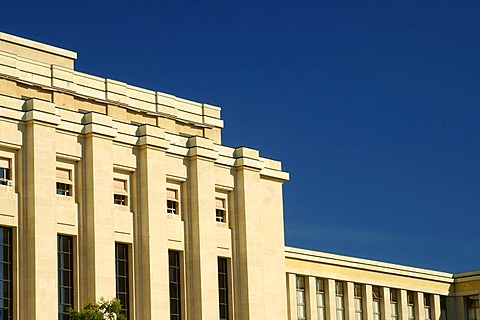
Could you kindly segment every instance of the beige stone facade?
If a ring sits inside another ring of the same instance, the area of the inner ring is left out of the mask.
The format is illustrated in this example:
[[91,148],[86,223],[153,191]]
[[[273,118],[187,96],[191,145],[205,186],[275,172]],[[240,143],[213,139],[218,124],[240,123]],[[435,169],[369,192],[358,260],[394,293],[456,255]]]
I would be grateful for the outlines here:
[[231,148],[221,144],[222,121],[218,107],[136,87],[122,82],[81,73],[73,69],[77,53],[6,34],[0,33],[0,256],[0,286],[0,319],[65,319],[60,312],[70,306],[79,309],[85,302],[120,297],[130,319],[342,319],[394,319],[393,304],[398,312],[397,319],[454,319],[474,319],[466,315],[477,312],[480,292],[480,273],[451,274],[284,247],[282,183],[289,178],[279,162],[261,157],[258,151],[244,147]]

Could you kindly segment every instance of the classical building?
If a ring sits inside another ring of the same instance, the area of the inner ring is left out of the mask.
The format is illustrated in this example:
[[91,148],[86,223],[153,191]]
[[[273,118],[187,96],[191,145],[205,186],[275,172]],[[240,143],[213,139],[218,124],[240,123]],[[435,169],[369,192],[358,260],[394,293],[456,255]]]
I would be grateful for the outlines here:
[[480,272],[453,274],[285,247],[283,226],[282,183],[288,179],[288,173],[282,171],[280,162],[262,157],[257,150],[244,147],[233,148],[222,145],[220,108],[133,86],[126,83],[82,73],[74,69],[76,53],[0,32],[0,319],[68,319],[66,310],[71,307],[77,309],[89,301],[118,297],[129,319],[239,319],[310,319],[315,320],[438,319],[461,320],[480,319]]

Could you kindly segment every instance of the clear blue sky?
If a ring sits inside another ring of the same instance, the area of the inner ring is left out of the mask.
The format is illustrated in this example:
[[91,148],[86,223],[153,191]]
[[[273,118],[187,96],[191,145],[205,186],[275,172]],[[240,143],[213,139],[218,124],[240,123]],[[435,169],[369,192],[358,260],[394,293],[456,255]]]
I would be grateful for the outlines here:
[[42,5],[20,0],[5,0],[0,11],[0,30],[79,52],[77,70],[188,98],[221,106],[224,120],[223,143],[233,147],[243,145],[259,149],[263,156],[281,160],[292,179],[284,185],[285,232],[287,245],[453,272],[480,269],[480,11],[480,2],[476,1],[206,1],[150,1],[137,4],[133,1],[47,1]]

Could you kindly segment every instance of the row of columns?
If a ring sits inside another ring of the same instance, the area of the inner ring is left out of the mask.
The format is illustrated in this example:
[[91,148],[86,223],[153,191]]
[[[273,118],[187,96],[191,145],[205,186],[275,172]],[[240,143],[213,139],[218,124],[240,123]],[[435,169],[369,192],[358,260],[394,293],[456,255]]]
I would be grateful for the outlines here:
[[[281,207],[281,182],[273,180],[263,182],[260,176],[261,162],[252,160],[259,154],[246,154],[252,149],[240,148],[235,151],[234,180],[235,217],[232,221],[232,245],[230,251],[232,277],[231,300],[231,317],[239,319],[285,318],[286,313],[284,283],[278,280],[284,276],[283,263],[284,259],[283,226]],[[26,102],[25,111],[24,147],[19,156],[24,171],[18,175],[26,187],[19,217],[19,288],[29,288],[20,292],[16,309],[20,319],[50,319],[57,314],[58,305],[54,302],[57,295],[57,232],[55,178],[57,151],[56,141],[57,129],[62,121],[55,111],[55,104],[32,99]],[[82,132],[78,136],[81,152],[77,183],[81,190],[78,219],[77,249],[76,306],[81,306],[87,301],[115,297],[115,214],[112,198],[115,129],[111,117],[101,114],[90,113],[84,115]],[[166,152],[168,145],[162,128],[142,126],[137,130],[138,142],[132,149],[136,159],[135,178],[130,180],[136,191],[132,203],[133,221],[132,266],[134,271],[130,291],[134,317],[140,319],[169,319],[168,251],[166,205]],[[185,222],[184,283],[185,313],[191,320],[218,319],[218,294],[216,226],[215,217],[215,154],[212,140],[194,137],[189,139],[187,161],[188,216],[184,217]],[[275,196],[260,197],[259,189],[271,189]]]
[[[305,276],[305,284],[306,319],[311,320],[319,320],[317,316],[316,277],[310,276]],[[326,320],[336,320],[336,299],[335,284],[336,280],[332,279],[322,279],[324,282],[325,307]],[[289,312],[289,320],[297,320],[297,305],[296,274],[287,273],[287,285]],[[343,296],[344,298],[344,319],[355,319],[354,292],[354,282],[342,281],[344,288]],[[372,285],[366,284],[362,284],[362,320],[374,320]],[[392,320],[392,311],[390,299],[390,288],[386,287],[380,287],[381,293],[380,307],[381,319]],[[395,289],[397,292],[397,300],[398,320],[409,320],[407,298],[407,290],[401,289]],[[415,291],[414,296],[415,320],[425,320],[424,293]],[[440,295],[436,294],[431,294],[431,303],[430,308],[431,316],[431,320],[441,320],[441,314]]]

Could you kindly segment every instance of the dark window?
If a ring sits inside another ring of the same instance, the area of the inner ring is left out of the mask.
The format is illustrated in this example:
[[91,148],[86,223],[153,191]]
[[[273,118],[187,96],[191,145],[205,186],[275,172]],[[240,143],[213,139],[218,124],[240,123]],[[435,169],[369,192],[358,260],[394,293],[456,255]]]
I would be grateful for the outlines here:
[[125,206],[127,206],[127,196],[119,194],[114,194],[114,204]]
[[219,310],[220,320],[229,320],[229,308],[228,285],[228,263],[227,259],[223,258],[218,258],[218,277],[219,299]]
[[69,184],[58,182],[56,184],[56,194],[58,195],[71,196],[71,185]]
[[8,185],[8,181],[11,180],[10,173],[10,160],[5,158],[0,158],[0,185]]
[[13,304],[12,300],[13,296],[13,287],[12,280],[13,282],[12,265],[12,228],[0,227],[0,319],[13,319]]
[[129,315],[129,269],[128,248],[128,244],[119,243],[115,243],[115,257],[116,287],[116,296],[120,301],[122,305],[122,312],[128,319]]
[[169,251],[169,281],[170,303],[170,320],[181,320],[181,295],[180,272],[181,272],[180,265],[180,253],[177,251]]
[[73,238],[70,236],[58,235],[57,239],[58,269],[58,306],[59,320],[70,320],[68,309],[73,308],[73,297],[74,293],[73,286]]

